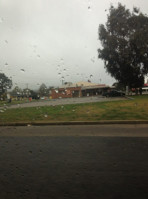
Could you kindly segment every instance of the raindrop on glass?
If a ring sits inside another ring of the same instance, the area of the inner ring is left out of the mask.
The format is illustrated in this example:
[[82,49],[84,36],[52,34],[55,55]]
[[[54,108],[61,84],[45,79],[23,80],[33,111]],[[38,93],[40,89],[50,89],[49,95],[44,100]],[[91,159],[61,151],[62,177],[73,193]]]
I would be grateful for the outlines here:
[[23,69],[21,69],[21,72],[25,72],[25,70]]
[[62,78],[60,79],[64,80],[66,79],[62,76]]
[[140,13],[138,8],[135,7],[133,10],[133,14],[137,16],[139,16]]
[[91,58],[91,60],[94,64],[95,60],[95,57]]
[[0,18],[0,22],[1,24],[4,20],[1,16]]

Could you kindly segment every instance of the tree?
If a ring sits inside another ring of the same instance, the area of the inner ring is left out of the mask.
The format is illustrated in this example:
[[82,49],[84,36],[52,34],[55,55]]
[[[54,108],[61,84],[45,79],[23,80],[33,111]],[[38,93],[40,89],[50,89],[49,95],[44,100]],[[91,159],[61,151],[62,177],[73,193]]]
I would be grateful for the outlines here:
[[35,100],[39,99],[39,94],[36,92],[38,91],[30,90],[30,97],[31,95],[32,99],[37,99]]
[[12,90],[11,94],[15,96],[22,96],[22,89],[17,86]]
[[9,90],[12,86],[12,80],[7,77],[4,73],[0,73],[0,95],[4,94],[7,90],[8,88]]
[[39,89],[39,91],[38,91],[40,96],[48,96],[49,92],[46,85],[43,83],[42,83]]
[[117,82],[113,83],[112,87],[113,86],[118,90],[125,90],[125,89],[124,85],[118,82]]
[[25,88],[25,90],[24,88],[22,93],[23,97],[27,97],[27,98],[31,96],[31,90],[29,88]]
[[143,86],[144,82],[144,77],[148,72],[148,17],[140,12],[139,8],[133,8],[132,12],[123,5],[119,3],[117,9],[113,6],[110,7],[108,16],[107,17],[107,23],[104,25],[100,23],[99,28],[98,35],[99,33],[99,38],[103,47],[102,49],[98,49],[98,57],[104,60],[105,67],[108,73],[113,77],[121,84],[125,86],[134,87],[134,88]]

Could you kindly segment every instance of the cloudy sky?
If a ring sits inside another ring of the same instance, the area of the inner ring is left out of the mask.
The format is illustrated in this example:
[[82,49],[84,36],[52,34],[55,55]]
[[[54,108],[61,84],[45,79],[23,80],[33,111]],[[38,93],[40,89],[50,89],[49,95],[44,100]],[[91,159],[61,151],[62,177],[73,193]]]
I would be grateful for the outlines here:
[[12,78],[13,84],[15,87],[17,85],[24,88],[28,85],[29,88],[38,88],[42,82],[49,86],[56,86],[61,85],[62,80],[66,82],[70,82],[87,81],[88,79],[95,83],[103,83],[111,85],[116,81],[105,72],[103,61],[97,58],[97,49],[101,47],[98,37],[98,25],[106,22],[107,11],[111,4],[115,5],[119,2],[127,6],[127,8],[131,9],[135,6],[139,7],[141,11],[148,14],[148,0],[101,0],[27,0],[0,0],[0,73],[5,73],[7,76]]

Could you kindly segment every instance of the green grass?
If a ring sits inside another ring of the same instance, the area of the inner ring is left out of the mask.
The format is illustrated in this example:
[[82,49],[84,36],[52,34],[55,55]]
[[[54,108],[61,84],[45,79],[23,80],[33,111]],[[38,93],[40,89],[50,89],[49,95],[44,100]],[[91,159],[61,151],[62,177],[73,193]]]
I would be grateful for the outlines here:
[[[13,105],[17,104],[28,103],[29,102],[30,103],[28,99],[25,99],[21,100],[12,100],[11,104],[10,102],[9,104],[8,101],[0,101],[0,107],[3,107],[4,105],[9,106],[15,104]],[[32,102],[34,101],[36,100],[32,100]]]
[[23,108],[13,109],[8,109],[3,112],[0,112],[0,123],[11,122],[20,122],[47,121],[51,122],[52,121],[88,121],[111,120],[148,120],[148,98],[147,94],[142,96],[135,96],[134,95],[133,100],[125,100],[105,102],[89,103],[84,104],[64,105],[40,107]]

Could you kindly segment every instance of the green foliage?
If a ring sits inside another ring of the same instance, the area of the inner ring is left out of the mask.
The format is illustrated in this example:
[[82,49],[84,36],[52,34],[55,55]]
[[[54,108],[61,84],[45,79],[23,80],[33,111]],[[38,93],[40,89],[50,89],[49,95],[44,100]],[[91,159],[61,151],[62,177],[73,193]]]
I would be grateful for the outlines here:
[[140,12],[139,8],[133,8],[133,11],[131,13],[126,7],[119,3],[117,9],[113,6],[110,7],[108,16],[107,17],[107,23],[104,25],[100,23],[98,35],[103,48],[98,50],[98,57],[104,60],[105,67],[108,73],[117,80],[117,81],[125,86],[127,85],[130,87],[139,87],[143,86],[144,81],[144,77],[148,72],[148,17]]
[[24,88],[22,93],[23,97],[30,97],[31,95],[31,90],[29,88],[25,88],[25,90]]
[[0,73],[0,95],[4,94],[7,90],[8,88],[9,90],[12,86],[12,80],[7,77],[4,73]]
[[43,83],[42,83],[40,87],[38,93],[39,91],[40,96],[48,96],[49,94],[49,90],[48,90],[46,85]]
[[114,82],[112,86],[115,86],[116,89],[119,90],[125,91],[125,89],[124,85],[118,82],[115,82],[115,84]]
[[12,90],[11,94],[14,96],[22,96],[22,89],[17,86]]

